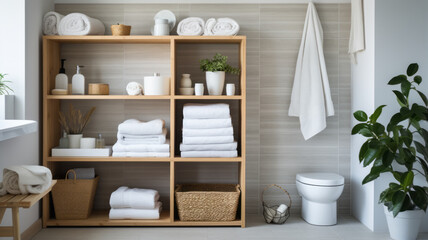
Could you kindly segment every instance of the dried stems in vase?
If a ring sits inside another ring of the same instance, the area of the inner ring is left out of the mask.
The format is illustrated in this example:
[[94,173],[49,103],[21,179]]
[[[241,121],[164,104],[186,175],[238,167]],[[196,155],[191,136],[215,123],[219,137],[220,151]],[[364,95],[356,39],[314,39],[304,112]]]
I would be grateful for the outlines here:
[[69,111],[65,113],[59,112],[59,122],[62,127],[67,133],[68,134],[82,134],[84,129],[89,121],[90,118],[92,114],[95,110],[95,107],[92,107],[84,116],[82,113],[79,109],[75,109],[72,104],[70,104],[69,109]]

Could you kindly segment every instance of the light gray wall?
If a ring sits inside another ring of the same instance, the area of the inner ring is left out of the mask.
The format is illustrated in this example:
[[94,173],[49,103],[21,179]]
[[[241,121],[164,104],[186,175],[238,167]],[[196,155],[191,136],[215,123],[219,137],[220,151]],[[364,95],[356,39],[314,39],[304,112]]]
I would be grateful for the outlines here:
[[[375,28],[374,24],[375,12],[375,2],[371,0],[364,0],[364,13],[365,39],[366,49],[360,53],[356,54],[357,64],[352,64],[352,82],[351,86],[352,94],[351,108],[353,113],[358,110],[362,110],[369,113],[374,111],[375,83],[374,85],[375,71],[375,60],[374,56],[375,50]],[[354,135],[351,138],[351,208],[352,215],[373,231],[374,220],[373,215],[375,202],[374,191],[374,183],[372,182],[363,186],[361,183],[364,178],[370,171],[368,168],[364,168],[359,163],[358,155],[361,146],[364,142],[365,138],[359,135]],[[358,124],[353,118],[352,125]]]
[[[55,8],[59,13],[81,12],[105,22],[107,34],[110,34],[110,25],[118,22],[131,25],[131,34],[148,35],[155,13],[160,10],[168,9],[174,12],[179,20],[189,16],[198,16],[206,19],[210,17],[231,17],[237,20],[241,27],[240,35],[247,35],[247,213],[260,213],[260,194],[267,185],[275,183],[284,187],[290,192],[293,202],[292,211],[298,213],[301,203],[295,184],[295,174],[301,172],[333,172],[342,174],[346,180],[345,190],[339,202],[339,213],[350,213],[350,186],[349,182],[350,168],[350,127],[351,123],[350,98],[350,66],[347,51],[350,22],[350,4],[316,4],[324,30],[324,43],[327,68],[336,115],[328,119],[327,129],[309,141],[304,141],[300,131],[298,118],[287,116],[296,62],[307,8],[307,4],[65,4],[56,4]],[[69,59],[67,72],[70,78],[74,72],[74,65],[81,61],[89,66],[83,70],[89,81],[109,82],[115,91],[122,93],[127,82],[141,79],[152,70],[151,64],[158,68],[168,70],[168,63],[157,59],[169,50],[158,48],[158,55],[150,55],[150,50],[144,47],[124,45],[110,46],[105,45],[77,46],[68,45],[63,47],[63,56]],[[100,107],[95,113],[93,121],[88,125],[87,134],[95,134],[99,131],[105,131],[110,142],[114,142],[115,129],[124,116],[136,115],[132,110],[145,108],[143,103],[138,108],[134,101],[128,102],[112,103],[112,108]],[[198,68],[198,60],[213,52],[209,47],[202,49],[183,46],[177,50],[179,63],[176,71],[190,71],[195,82],[203,82],[203,76]],[[213,175],[204,176],[205,166],[197,164],[180,168],[178,182],[193,179],[200,181],[214,181]],[[220,171],[223,169],[236,167],[218,164],[218,179],[238,179],[229,171]],[[281,192],[268,192],[266,196],[267,201],[287,200]],[[95,119],[105,118],[115,110],[122,111],[102,123],[102,128],[96,123]],[[222,53],[230,55],[232,65],[237,62],[233,49],[222,48]],[[157,109],[157,114],[169,113],[169,109],[149,103],[151,109]],[[115,61],[115,56],[120,56],[121,61]],[[148,113],[140,117],[149,117]],[[189,62],[195,62],[191,67]]]
[[[0,72],[9,73],[8,77],[12,81],[16,96],[15,107],[16,118],[20,119],[35,120],[39,122],[40,118],[40,93],[39,88],[41,81],[41,39],[42,17],[45,12],[54,9],[53,0],[17,0],[13,1],[0,1],[0,19],[4,24],[7,37],[3,36],[0,40]],[[0,142],[0,169],[11,165],[30,164],[39,165],[41,162],[39,133],[33,133],[31,134]],[[24,231],[39,218],[39,205],[37,204],[29,209],[24,209],[20,211],[20,215],[21,231]],[[8,210],[1,225],[11,225],[11,217]]]

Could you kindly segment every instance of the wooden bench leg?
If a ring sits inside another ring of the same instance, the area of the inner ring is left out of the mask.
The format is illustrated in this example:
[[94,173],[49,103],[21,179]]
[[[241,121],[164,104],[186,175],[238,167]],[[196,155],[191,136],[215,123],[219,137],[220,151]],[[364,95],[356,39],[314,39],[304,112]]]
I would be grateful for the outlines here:
[[13,234],[14,240],[19,240],[21,239],[20,235],[19,218],[19,207],[13,207],[12,210],[13,229]]
[[5,213],[6,209],[7,208],[0,208],[0,223],[1,223]]

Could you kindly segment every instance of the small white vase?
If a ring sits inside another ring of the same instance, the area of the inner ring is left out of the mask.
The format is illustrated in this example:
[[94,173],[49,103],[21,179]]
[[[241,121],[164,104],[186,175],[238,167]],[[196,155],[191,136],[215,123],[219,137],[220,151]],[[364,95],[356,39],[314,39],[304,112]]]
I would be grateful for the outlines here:
[[391,238],[395,240],[415,240],[418,236],[420,225],[425,214],[424,210],[417,209],[419,210],[409,210],[402,212],[398,213],[398,214],[394,219],[392,212],[387,211],[389,210],[384,205],[384,210],[387,220],[389,230]]
[[220,71],[212,72],[208,71],[207,70],[206,75],[207,88],[209,95],[222,95],[223,90],[224,86],[225,78],[225,73],[224,71]]
[[226,87],[226,94],[227,96],[231,96],[235,95],[235,84],[227,84]]
[[84,134],[70,134],[68,135],[69,143],[69,148],[80,148],[80,141],[83,135]]

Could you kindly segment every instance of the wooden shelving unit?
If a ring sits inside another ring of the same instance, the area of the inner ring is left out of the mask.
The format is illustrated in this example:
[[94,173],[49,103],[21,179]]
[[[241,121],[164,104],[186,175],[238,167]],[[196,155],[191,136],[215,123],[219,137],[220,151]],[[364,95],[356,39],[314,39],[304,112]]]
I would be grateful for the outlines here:
[[[128,163],[160,163],[169,164],[170,177],[169,182],[169,209],[163,209],[160,220],[108,220],[108,211],[94,211],[88,219],[80,220],[57,220],[52,213],[50,197],[46,196],[43,200],[43,227],[52,226],[238,226],[245,227],[245,166],[246,90],[246,36],[240,36],[107,36],[44,36],[43,41],[43,165],[49,167],[55,175],[58,164],[64,164],[95,163],[102,163],[111,164],[119,162]],[[58,114],[63,100],[74,101],[108,100],[169,101],[170,127],[170,158],[141,158],[119,157],[52,157],[50,153],[52,148],[58,145],[61,133],[60,126],[58,122]],[[55,77],[59,70],[62,44],[169,44],[170,54],[170,74],[171,80],[170,95],[162,96],[92,95],[49,95],[55,84]],[[175,213],[174,189],[176,184],[175,169],[177,164],[187,162],[232,163],[238,164],[239,180],[241,191],[240,208],[238,212],[237,220],[228,222],[187,222],[179,221]],[[182,140],[176,136],[177,130],[178,121],[182,121],[179,116],[180,106],[186,102],[205,102],[214,102],[233,102],[239,105],[239,139],[239,157],[233,158],[181,158],[176,150],[176,144]],[[185,96],[176,94],[176,50],[178,44],[236,44],[239,48],[239,63],[241,71],[239,83],[239,95],[233,96]]]

